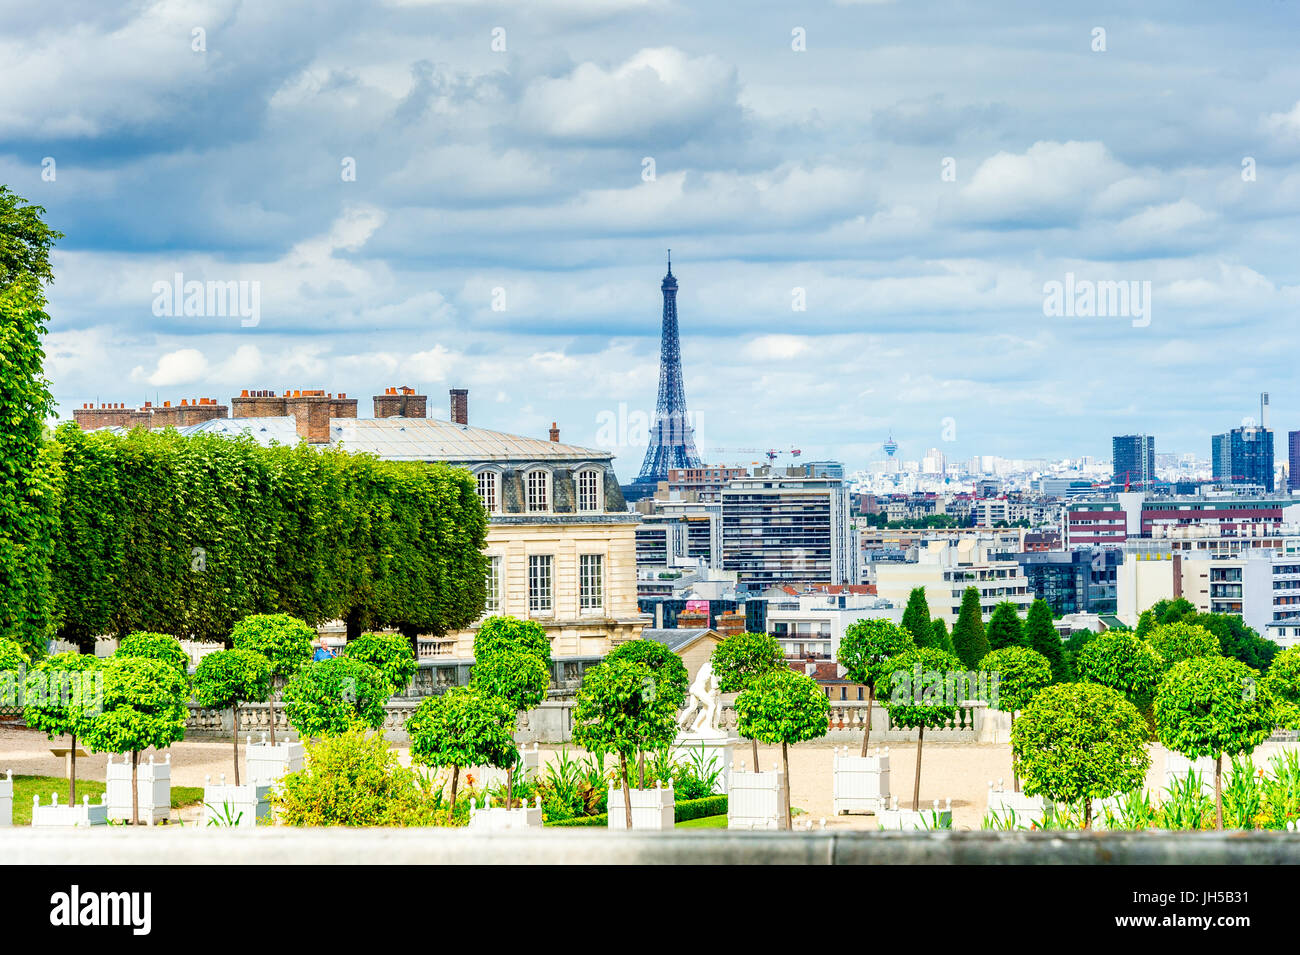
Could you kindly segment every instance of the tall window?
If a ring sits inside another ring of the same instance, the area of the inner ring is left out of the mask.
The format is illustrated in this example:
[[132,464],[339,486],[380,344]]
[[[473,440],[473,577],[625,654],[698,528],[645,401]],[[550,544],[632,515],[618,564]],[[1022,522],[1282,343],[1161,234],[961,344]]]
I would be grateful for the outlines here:
[[498,505],[498,474],[494,471],[489,470],[479,472],[476,477],[478,494],[485,509],[490,513],[496,513]]
[[529,471],[527,477],[527,508],[529,512],[544,511],[549,510],[549,474],[543,470]]
[[548,555],[529,555],[529,609],[531,613],[550,613],[552,609],[552,557]]
[[491,556],[489,560],[486,582],[485,614],[490,615],[499,612],[501,605],[501,568],[502,558],[498,556]]
[[580,512],[599,511],[599,472],[592,470],[585,470],[578,473],[577,488],[577,507]]
[[603,609],[603,555],[579,555],[579,584],[580,610],[596,610]]

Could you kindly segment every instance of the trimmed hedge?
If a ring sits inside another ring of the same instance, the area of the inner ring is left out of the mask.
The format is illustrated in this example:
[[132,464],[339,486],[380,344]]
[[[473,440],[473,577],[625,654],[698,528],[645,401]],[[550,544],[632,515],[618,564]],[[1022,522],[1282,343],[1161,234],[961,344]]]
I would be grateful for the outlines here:
[[[726,814],[728,809],[728,797],[723,794],[692,800],[685,800],[674,803],[674,823],[709,816]],[[565,827],[608,827],[608,813],[603,813],[597,815],[585,816],[547,822],[546,826]]]

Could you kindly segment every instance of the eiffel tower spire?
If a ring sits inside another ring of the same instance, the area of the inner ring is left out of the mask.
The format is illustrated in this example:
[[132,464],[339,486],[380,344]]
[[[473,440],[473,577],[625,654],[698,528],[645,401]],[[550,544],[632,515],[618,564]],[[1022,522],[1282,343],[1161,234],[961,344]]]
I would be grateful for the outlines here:
[[661,284],[663,299],[660,374],[655,420],[649,436],[647,451],[637,480],[638,484],[652,484],[666,479],[670,468],[699,468],[702,463],[694,442],[694,435],[687,410],[682,376],[676,299],[677,281],[671,270],[671,249],[668,249],[668,270]]

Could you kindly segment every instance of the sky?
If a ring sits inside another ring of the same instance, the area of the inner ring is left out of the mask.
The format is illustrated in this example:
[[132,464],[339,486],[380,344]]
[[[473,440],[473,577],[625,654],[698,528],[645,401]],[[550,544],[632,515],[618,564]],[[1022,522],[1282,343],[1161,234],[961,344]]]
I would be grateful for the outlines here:
[[[55,252],[46,368],[63,416],[83,402],[230,398],[244,388],[321,388],[362,398],[399,384],[417,388],[444,417],[449,387],[468,387],[471,424],[542,437],[555,420],[565,442],[613,447],[622,480],[636,476],[657,391],[661,281],[669,246],[677,279],[686,395],[706,462],[751,461],[768,446],[865,466],[892,431],[904,460],[937,446],[948,458],[1109,456],[1112,434],[1154,433],[1158,451],[1209,454],[1210,435],[1258,415],[1259,391],[1271,392],[1271,427],[1300,430],[1297,307],[1300,302],[1300,5],[1286,0],[1067,4],[828,0],[691,4],[657,0],[329,0],[0,3],[0,182],[46,209],[48,222],[66,234]],[[184,283],[246,283],[245,314],[170,309],[175,275]],[[1051,284],[1125,283],[1131,302],[1097,297],[1108,308],[1052,308]]]

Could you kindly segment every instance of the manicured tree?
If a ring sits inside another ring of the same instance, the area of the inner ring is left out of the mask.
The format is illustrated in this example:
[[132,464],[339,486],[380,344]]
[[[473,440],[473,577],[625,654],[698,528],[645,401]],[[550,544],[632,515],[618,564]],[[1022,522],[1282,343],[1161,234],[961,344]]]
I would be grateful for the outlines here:
[[964,592],[958,619],[952,633],[952,641],[956,655],[968,670],[977,669],[981,660],[990,648],[983,624],[979,591],[975,586],[968,586]]
[[1276,717],[1280,725],[1290,728],[1300,728],[1300,645],[1294,645],[1280,652],[1275,656],[1263,681],[1263,690],[1274,703]]
[[627,760],[639,750],[669,744],[675,737],[677,729],[674,710],[669,701],[653,692],[654,678],[649,666],[638,661],[622,660],[607,660],[585,672],[577,697],[573,715],[573,740],[590,751],[605,752],[612,750],[618,753],[625,804],[627,829],[632,829],[630,785]]
[[408,687],[418,667],[415,655],[408,640],[397,634],[366,633],[346,644],[342,655],[372,665],[382,673],[390,691],[394,695],[400,693]]
[[140,752],[149,747],[164,748],[184,737],[190,691],[188,682],[173,665],[146,657],[115,655],[104,662],[100,672],[102,679],[102,711],[83,728],[83,739],[94,752],[130,753],[132,766],[132,825],[138,825],[138,766]]
[[1191,759],[1213,756],[1215,760],[1216,829],[1223,830],[1221,778],[1223,756],[1250,753],[1268,737],[1274,726],[1272,704],[1267,695],[1254,692],[1254,683],[1258,673],[1238,661],[1215,655],[1190,658],[1175,664],[1162,680],[1154,703],[1158,736],[1163,744]]
[[866,686],[868,690],[868,703],[861,754],[867,756],[876,689],[882,676],[886,671],[886,663],[892,658],[915,647],[911,633],[884,619],[863,619],[849,626],[841,640],[837,655],[838,662],[845,668],[848,678]]
[[450,809],[454,814],[461,768],[482,765],[508,768],[514,764],[517,754],[513,734],[516,713],[508,700],[473,686],[451,688],[440,695],[424,699],[405,724],[411,741],[410,754],[413,762],[432,767],[452,766]]
[[[472,686],[506,701],[512,709],[509,728],[513,740],[519,712],[534,708],[545,700],[550,681],[550,669],[539,655],[520,649],[518,645],[507,644],[488,651],[480,647],[472,672]],[[507,807],[513,806],[514,759],[507,766]]]
[[489,617],[482,622],[475,634],[474,641],[475,659],[482,652],[489,652],[489,648],[511,645],[521,651],[531,653],[543,659],[549,669],[551,665],[550,639],[542,626],[534,621],[521,619],[511,616],[500,615]]
[[190,661],[189,656],[175,637],[168,634],[147,632],[133,632],[120,639],[115,655],[141,657],[159,660],[175,668],[183,677],[188,676]]
[[240,785],[239,766],[239,746],[238,706],[245,702],[264,702],[269,694],[271,681],[271,665],[267,658],[250,650],[231,649],[212,652],[203,656],[196,669],[194,685],[196,699],[200,706],[218,709],[231,709],[234,758],[234,785]]
[[1151,630],[1147,638],[1153,649],[1159,653],[1167,668],[1185,660],[1196,658],[1221,655],[1220,645],[1217,637],[1207,629],[1197,625],[1181,621],[1173,623],[1158,625]]
[[272,672],[272,686],[268,697],[270,732],[270,742],[275,745],[276,710],[276,685],[282,685],[312,659],[312,643],[317,633],[303,621],[288,614],[255,614],[243,618],[232,629],[230,638],[232,647],[259,653],[268,659]]
[[[621,643],[607,655],[607,659],[626,659],[637,660],[649,666],[655,679],[655,689],[657,693],[666,694],[672,702],[674,710],[680,710],[684,704],[689,683],[688,671],[682,659],[665,645],[653,640],[639,639]],[[645,758],[643,749],[638,755],[639,787],[645,788]]]
[[1048,660],[1053,672],[1053,682],[1059,683],[1069,681],[1073,676],[1065,656],[1063,643],[1054,625],[1050,607],[1043,599],[1035,599],[1029,609],[1025,626],[1025,641],[1028,647],[1040,654]]
[[787,829],[791,828],[790,781],[788,747],[801,742],[821,738],[829,730],[829,703],[825,694],[814,679],[787,668],[772,671],[758,678],[738,696],[736,702],[739,730],[745,736],[770,744],[781,744],[785,790],[785,810]]
[[[50,740],[62,735],[71,736],[69,790],[69,804],[76,803],[76,764],[77,738],[83,734],[98,711],[98,679],[95,673],[102,665],[95,655],[69,652],[58,654],[41,661],[27,673],[23,719],[29,728],[45,732]],[[3,647],[0,647],[0,670],[5,669]]]
[[358,723],[376,729],[382,727],[385,717],[384,705],[390,695],[382,673],[373,666],[348,657],[338,657],[320,661],[301,669],[290,679],[283,692],[287,720],[304,738],[340,735]]
[[953,643],[946,623],[943,618],[934,618],[931,622],[931,645],[938,649],[955,654]]
[[1134,632],[1125,630],[1108,630],[1090,640],[1077,655],[1076,666],[1080,681],[1105,686],[1118,691],[1144,715],[1149,712],[1161,676],[1165,668],[1160,656],[1147,642],[1138,638]]
[[902,628],[911,634],[915,646],[935,646],[930,614],[924,586],[911,589],[901,623]]
[[1135,630],[1136,635],[1142,639],[1148,639],[1152,631],[1159,625],[1154,611],[1150,609],[1144,611],[1140,614],[1137,626]]
[[1025,708],[1011,733],[1013,759],[1022,774],[1024,791],[1031,796],[1042,795],[1054,801],[1074,805],[1083,804],[1083,829],[1091,827],[1092,800],[1126,792],[1142,785],[1150,760],[1147,747],[1150,732],[1145,720],[1129,700],[1108,687],[1086,683],[1053,684],[1041,690]]
[[1198,613],[1185,615],[1179,622],[1201,626],[1215,634],[1219,641],[1222,654],[1236,659],[1261,672],[1267,671],[1280,648],[1274,641],[1262,637],[1252,628],[1246,625],[1240,616],[1233,614]]
[[[1010,714],[1011,729],[1014,730],[1016,712],[1024,709],[1039,691],[1053,682],[1053,676],[1050,664],[1044,656],[1026,647],[1014,646],[991,651],[980,664],[982,668],[992,674],[997,674],[996,693],[991,703],[999,710]],[[1013,760],[1013,785],[1015,793],[1020,791],[1018,771]]]
[[[744,633],[730,634],[715,647],[711,656],[712,667],[720,691],[724,693],[740,693],[757,678],[771,671],[785,666],[784,653],[776,639],[770,634]],[[752,752],[755,773],[759,771],[759,756],[756,739],[751,739]]]
[[940,727],[957,718],[957,692],[952,682],[964,668],[961,660],[955,655],[932,648],[912,648],[890,658],[881,665],[877,678],[883,690],[889,691],[886,704],[894,724],[919,730],[914,784],[913,811],[919,810],[919,794],[924,733],[925,727]]
[[987,630],[987,640],[991,650],[998,650],[1016,646],[1025,646],[1025,641],[1022,622],[1019,617],[1016,606],[1008,601],[1002,601],[996,605],[991,615]]

